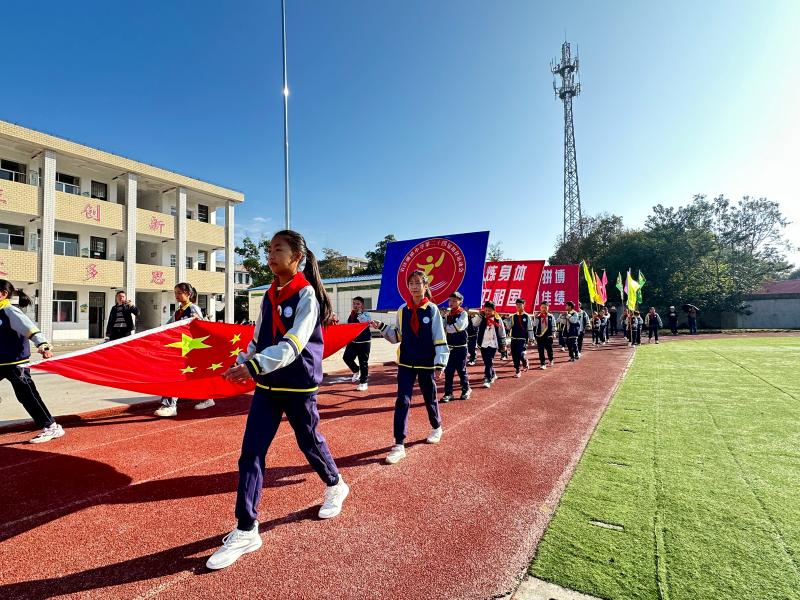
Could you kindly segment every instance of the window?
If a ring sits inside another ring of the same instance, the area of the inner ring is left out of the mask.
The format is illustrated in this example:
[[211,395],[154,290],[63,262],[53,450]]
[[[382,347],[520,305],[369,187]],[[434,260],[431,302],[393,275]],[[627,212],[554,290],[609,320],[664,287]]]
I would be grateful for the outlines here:
[[199,250],[197,258],[197,269],[205,271],[207,270],[208,257],[208,253],[203,250]]
[[73,256],[77,257],[79,254],[79,236],[76,234],[72,234],[59,232],[55,232],[54,249],[55,254],[66,256]]
[[175,254],[171,254],[170,257],[170,267],[176,267],[177,262]]
[[57,172],[56,175],[56,182],[55,186],[58,191],[79,195],[80,195],[80,179],[74,176]]
[[24,250],[25,246],[25,230],[23,226],[13,225],[0,223],[0,248],[9,249]]
[[202,311],[204,316],[208,316],[208,295],[202,294],[204,295],[198,295],[198,305]]
[[90,257],[92,258],[105,260],[107,256],[107,250],[106,252],[107,243],[107,239],[92,236],[90,239]]
[[194,268],[193,267],[193,263],[194,263],[193,257],[187,256],[186,259],[186,267],[190,269]]
[[373,307],[372,302],[372,298],[370,297],[365,297],[364,300],[364,309],[367,310],[371,310]]
[[91,183],[91,197],[99,200],[108,201],[108,188],[107,184],[101,182],[93,181]]
[[[171,216],[175,216],[177,211],[175,206],[171,206],[170,209],[170,214]],[[186,213],[186,217],[189,219],[193,219],[193,212],[187,209]]]
[[0,160],[0,179],[22,183],[26,183],[26,165],[12,161],[3,159],[4,160]]
[[53,310],[53,322],[77,322],[77,292],[67,291],[54,291]]
[[207,205],[198,204],[198,220],[202,222],[209,223],[209,210]]

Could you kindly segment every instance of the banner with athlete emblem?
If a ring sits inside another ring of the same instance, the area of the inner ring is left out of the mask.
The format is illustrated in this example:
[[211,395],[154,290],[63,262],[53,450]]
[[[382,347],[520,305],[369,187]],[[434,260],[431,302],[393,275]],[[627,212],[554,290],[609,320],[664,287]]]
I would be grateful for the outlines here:
[[407,277],[412,271],[421,270],[427,274],[434,302],[443,306],[452,292],[459,291],[464,297],[464,305],[477,308],[481,299],[483,270],[490,232],[484,231],[393,242],[389,243],[387,247],[376,310],[394,310],[410,299],[407,286]]

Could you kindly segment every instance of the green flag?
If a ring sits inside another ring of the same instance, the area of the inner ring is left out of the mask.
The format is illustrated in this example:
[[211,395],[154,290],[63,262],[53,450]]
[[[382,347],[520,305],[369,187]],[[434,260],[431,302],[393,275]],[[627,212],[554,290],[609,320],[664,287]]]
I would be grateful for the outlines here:
[[639,287],[636,292],[637,298],[637,303],[641,305],[642,303],[642,295],[641,288],[645,285],[646,279],[640,269],[638,272],[638,281]]
[[621,274],[621,272],[618,272],[618,275],[616,281],[615,287],[619,290],[621,298],[621,300],[624,304],[624,293],[623,282]]

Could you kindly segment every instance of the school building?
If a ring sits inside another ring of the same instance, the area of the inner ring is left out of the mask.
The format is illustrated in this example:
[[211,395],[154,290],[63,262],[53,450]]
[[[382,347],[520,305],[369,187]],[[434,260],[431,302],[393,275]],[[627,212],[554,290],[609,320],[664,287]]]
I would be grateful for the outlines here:
[[7,279],[35,300],[28,313],[50,340],[103,338],[108,314],[120,289],[142,310],[136,326],[138,331],[165,324],[174,309],[173,286],[185,280],[198,289],[198,303],[211,318],[224,313],[228,321],[233,319],[234,279],[234,207],[245,199],[242,193],[0,120],[0,278]]

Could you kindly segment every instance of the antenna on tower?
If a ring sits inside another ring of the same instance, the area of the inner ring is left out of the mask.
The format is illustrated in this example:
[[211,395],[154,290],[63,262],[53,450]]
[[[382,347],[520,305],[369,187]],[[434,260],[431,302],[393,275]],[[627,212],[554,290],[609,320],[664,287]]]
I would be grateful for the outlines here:
[[580,195],[579,191],[572,103],[573,98],[581,93],[581,84],[577,79],[579,67],[579,60],[577,54],[573,59],[569,42],[565,41],[561,48],[561,59],[557,63],[555,58],[550,64],[550,69],[554,76],[553,87],[555,96],[561,99],[564,105],[564,201],[563,224],[563,241],[575,241],[581,238],[583,234]]

